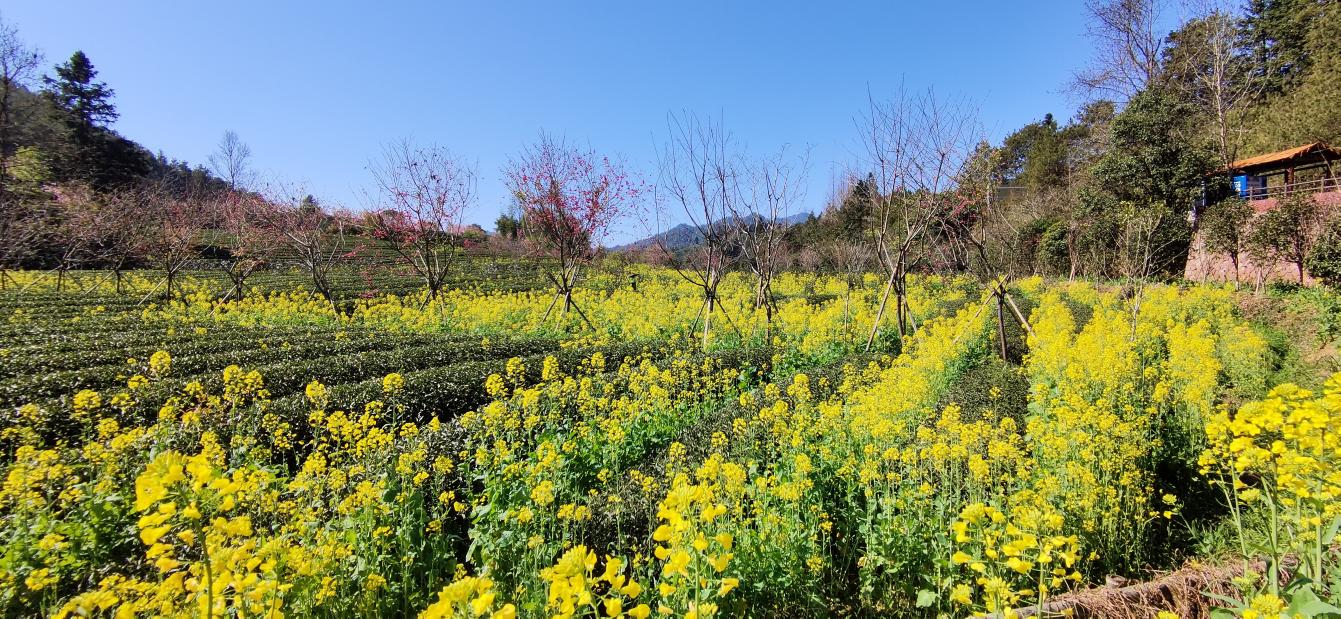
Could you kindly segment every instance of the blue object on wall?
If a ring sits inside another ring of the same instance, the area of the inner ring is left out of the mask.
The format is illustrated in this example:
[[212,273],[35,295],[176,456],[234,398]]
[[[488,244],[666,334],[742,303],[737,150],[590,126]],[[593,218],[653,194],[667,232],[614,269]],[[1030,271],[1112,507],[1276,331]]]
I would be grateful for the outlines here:
[[1244,174],[1232,176],[1234,192],[1240,197],[1245,198],[1262,198],[1266,197],[1267,180],[1265,176],[1255,176]]

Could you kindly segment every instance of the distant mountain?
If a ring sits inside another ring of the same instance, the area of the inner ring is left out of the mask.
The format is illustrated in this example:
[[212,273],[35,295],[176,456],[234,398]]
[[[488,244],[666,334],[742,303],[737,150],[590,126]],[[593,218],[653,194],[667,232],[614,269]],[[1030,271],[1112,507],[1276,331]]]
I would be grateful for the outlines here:
[[[613,247],[611,251],[644,250],[660,241],[670,252],[677,252],[681,250],[701,243],[704,239],[697,227],[689,224],[680,224],[664,232],[622,245]],[[779,224],[786,228],[805,221],[812,215],[809,211],[795,214],[779,220]],[[724,220],[718,223],[718,227],[733,225],[733,220]]]
[[807,221],[814,214],[808,211],[804,211],[782,219],[780,223],[786,227],[788,227]]

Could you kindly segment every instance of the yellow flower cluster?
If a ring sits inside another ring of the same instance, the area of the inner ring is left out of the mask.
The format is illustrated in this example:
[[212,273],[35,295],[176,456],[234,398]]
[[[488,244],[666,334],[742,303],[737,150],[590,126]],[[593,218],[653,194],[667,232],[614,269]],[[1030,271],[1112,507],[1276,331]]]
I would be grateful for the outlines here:
[[514,604],[497,604],[493,581],[485,577],[467,577],[463,576],[442,589],[438,594],[437,600],[418,615],[420,619],[442,619],[486,617],[493,619],[515,619],[517,612]]
[[[1319,396],[1291,384],[1275,387],[1264,400],[1247,404],[1233,413],[1223,409],[1207,420],[1206,429],[1209,445],[1200,460],[1204,473],[1216,473],[1243,502],[1270,501],[1292,510],[1305,506],[1317,508],[1308,518],[1328,521],[1341,514],[1341,417],[1341,377],[1341,372],[1330,377]],[[1250,476],[1262,481],[1255,487],[1243,481]]]
[[[626,563],[619,558],[606,557],[604,569],[599,575],[594,574],[598,556],[584,545],[578,545],[563,554],[553,566],[542,571],[541,577],[548,585],[546,608],[550,610],[556,619],[567,619],[588,612],[593,616],[618,617],[628,616],[637,619],[645,619],[652,613],[649,605],[635,601],[642,594],[642,585],[624,575]],[[599,587],[605,593],[596,593]]]
[[654,554],[662,563],[658,589],[660,600],[657,611],[661,614],[704,619],[717,615],[722,599],[739,585],[739,580],[726,574],[733,558],[734,537],[728,532],[717,532],[716,521],[728,512],[728,507],[717,500],[711,484],[692,484],[682,476],[677,480],[660,505],[657,515],[662,524],[653,532]]
[[[442,423],[387,425],[378,415],[389,407],[372,401],[359,413],[325,409],[329,390],[314,381],[307,390],[317,407],[307,419],[280,420],[270,409],[267,390],[261,374],[229,366],[213,390],[198,381],[189,382],[154,414],[132,401],[123,409],[109,409],[94,390],[83,393],[69,408],[96,420],[84,433],[45,447],[40,427],[11,435],[27,442],[18,446],[5,472],[0,497],[6,535],[23,543],[10,547],[19,569],[0,571],[6,606],[54,616],[280,616],[320,611],[338,614],[407,614],[427,604],[427,590],[405,590],[404,570],[445,570],[455,563],[451,528],[458,527],[461,509],[452,500],[455,464]],[[173,364],[168,353],[153,354],[141,390],[167,378]],[[384,392],[393,398],[404,382],[394,373],[383,380]],[[44,422],[38,407],[25,407],[32,425]]]
[[[1141,297],[1126,299],[1077,282],[1062,292],[1046,291],[1032,317],[1033,329],[1025,366],[1031,382],[1031,404],[1037,412],[1026,421],[1024,442],[1033,455],[1031,489],[1055,505],[1062,506],[1069,526],[1080,535],[1088,560],[1097,560],[1110,570],[1131,569],[1140,563],[1152,522],[1172,517],[1174,510],[1164,495],[1155,485],[1157,468],[1185,468],[1199,450],[1203,421],[1223,392],[1217,380],[1220,369],[1246,355],[1243,345],[1230,350],[1217,344],[1224,337],[1243,333],[1243,323],[1233,312],[1232,298],[1222,289],[1204,288],[1183,291],[1171,286],[1150,286],[1141,291]],[[1093,312],[1083,327],[1077,328],[1069,303],[1084,298]],[[1257,337],[1249,341],[1262,357],[1265,343]]]
[[[348,314],[338,314],[322,296],[305,290],[280,290],[227,299],[216,289],[204,284],[179,298],[148,307],[141,313],[144,320],[173,324],[233,324],[243,326],[313,324],[343,327],[360,326],[389,331],[437,332],[441,331],[517,335],[585,330],[585,323],[577,313],[546,312],[554,296],[548,289],[502,292],[455,288],[431,297],[426,291],[405,295],[385,294],[357,300]],[[812,355],[861,344],[880,304],[878,285],[845,291],[837,278],[812,278],[808,281],[793,274],[776,277],[773,287],[780,300],[773,314],[754,306],[754,283],[742,273],[728,273],[717,290],[716,304],[728,319],[712,322],[710,341],[731,344],[747,339],[785,345],[790,354]],[[583,288],[574,291],[573,301],[593,323],[611,331],[593,334],[597,340],[619,339],[656,340],[670,333],[693,332],[702,303],[702,290],[670,270],[636,267],[644,283],[638,291],[617,287],[611,291]],[[914,316],[932,315],[936,304],[961,300],[965,292],[957,285],[933,293],[929,288],[940,284],[913,279],[908,300]],[[827,296],[818,306],[805,297],[806,293]]]
[[[1287,584],[1274,577],[1287,555],[1299,560],[1298,573],[1309,582],[1334,582],[1341,573],[1341,554],[1334,544],[1341,521],[1341,373],[1331,375],[1318,395],[1292,384],[1277,386],[1263,400],[1247,403],[1234,412],[1222,408],[1206,421],[1207,448],[1200,457],[1201,472],[1224,491],[1244,556],[1261,555],[1267,562],[1267,576],[1260,581],[1251,576],[1241,581],[1252,604],[1243,614],[1275,618],[1281,611],[1276,606]],[[1250,545],[1246,521],[1254,514],[1265,514],[1267,543]]]
[[965,507],[952,526],[955,548],[950,562],[967,570],[975,587],[965,584],[956,585],[949,596],[953,602],[972,610],[1009,616],[1023,602],[1041,606],[1051,591],[1058,590],[1068,582],[1080,581],[1081,575],[1073,569],[1078,559],[1078,537],[1061,534],[1065,518],[1046,505],[1016,505],[1007,514],[990,505],[975,502]]

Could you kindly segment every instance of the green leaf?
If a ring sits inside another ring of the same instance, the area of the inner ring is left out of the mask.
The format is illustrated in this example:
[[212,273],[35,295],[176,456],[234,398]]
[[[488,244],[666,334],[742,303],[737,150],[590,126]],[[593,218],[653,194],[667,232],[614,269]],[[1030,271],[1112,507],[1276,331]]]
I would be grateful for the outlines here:
[[1310,618],[1318,618],[1333,619],[1341,617],[1341,609],[1319,599],[1311,587],[1306,587],[1298,590],[1290,597],[1290,604],[1287,610],[1291,616],[1300,616]]
[[932,591],[923,589],[918,591],[916,606],[919,608],[924,608],[932,606],[937,600],[937,594]]
[[1323,534],[1322,543],[1325,546],[1330,545],[1335,539],[1338,533],[1338,530],[1341,530],[1341,516],[1337,516],[1330,524]]
[[1233,598],[1211,593],[1206,591],[1202,591],[1201,594],[1206,597],[1230,605],[1231,608],[1242,608],[1245,606],[1243,602]]
[[1281,591],[1287,595],[1291,595],[1294,591],[1302,589],[1312,589],[1313,582],[1310,578],[1299,576],[1301,577],[1296,577],[1287,584]]

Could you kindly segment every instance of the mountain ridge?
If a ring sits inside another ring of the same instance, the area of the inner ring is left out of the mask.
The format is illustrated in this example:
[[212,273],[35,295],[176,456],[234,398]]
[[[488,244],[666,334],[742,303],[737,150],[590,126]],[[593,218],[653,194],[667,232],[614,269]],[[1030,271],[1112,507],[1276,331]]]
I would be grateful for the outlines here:
[[[620,251],[641,250],[650,247],[660,241],[670,251],[675,252],[701,243],[703,239],[697,227],[691,224],[681,223],[665,231],[620,245],[611,247],[609,251]],[[808,220],[813,215],[809,210],[778,219],[779,223],[785,229]],[[725,219],[718,222],[717,226],[724,226],[733,224],[735,219]],[[763,219],[755,213],[754,218]]]

